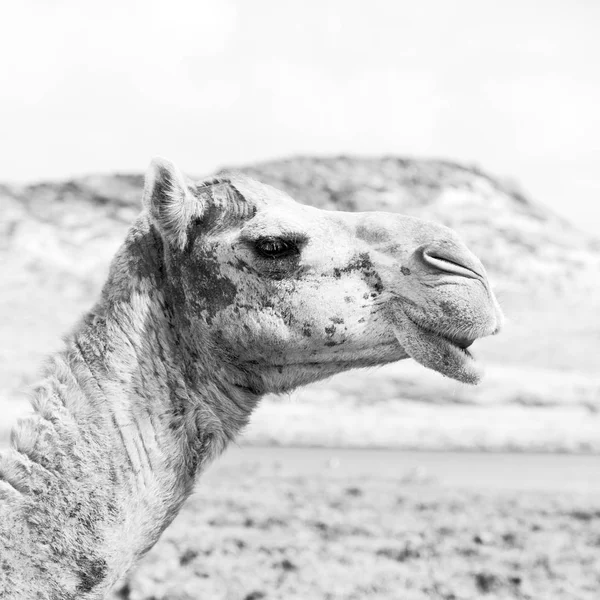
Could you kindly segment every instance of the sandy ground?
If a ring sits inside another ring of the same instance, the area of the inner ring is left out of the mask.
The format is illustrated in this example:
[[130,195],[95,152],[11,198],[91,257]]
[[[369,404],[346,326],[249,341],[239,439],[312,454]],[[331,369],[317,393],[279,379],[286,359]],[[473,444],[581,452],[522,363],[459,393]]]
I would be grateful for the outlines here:
[[[500,490],[501,486],[478,485],[475,472],[469,485],[436,480],[426,470],[381,468],[382,457],[374,451],[371,475],[362,469],[343,469],[333,458],[308,472],[285,457],[275,460],[224,461],[223,465],[209,472],[176,521],[134,571],[116,589],[112,599],[153,600],[363,599],[416,600],[518,599],[539,600],[597,600],[600,586],[600,494],[568,491]],[[506,483],[514,482],[509,470],[503,476]]]

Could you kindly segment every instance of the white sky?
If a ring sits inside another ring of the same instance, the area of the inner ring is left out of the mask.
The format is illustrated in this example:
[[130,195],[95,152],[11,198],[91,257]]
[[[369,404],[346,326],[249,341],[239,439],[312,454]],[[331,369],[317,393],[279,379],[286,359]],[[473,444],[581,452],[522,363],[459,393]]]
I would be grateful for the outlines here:
[[21,181],[96,172],[143,170],[153,154],[169,157],[191,174],[204,174],[218,167],[295,154],[392,154],[454,159],[478,164],[493,174],[514,177],[534,197],[590,231],[600,232],[600,6],[599,0],[502,0],[418,0],[306,0],[292,3],[275,0],[107,0],[91,3],[72,0],[22,0],[5,5],[0,16],[0,181]]

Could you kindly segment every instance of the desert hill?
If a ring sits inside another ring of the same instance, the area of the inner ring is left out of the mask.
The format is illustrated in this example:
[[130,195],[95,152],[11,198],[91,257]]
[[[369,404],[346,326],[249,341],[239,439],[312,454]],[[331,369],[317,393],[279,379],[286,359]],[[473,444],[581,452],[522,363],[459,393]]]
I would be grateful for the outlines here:
[[[234,169],[285,190],[297,200],[320,208],[355,211],[380,210],[404,213],[441,222],[459,231],[476,254],[481,257],[496,284],[502,288],[521,290],[533,294],[540,285],[560,293],[575,287],[587,289],[600,274],[600,238],[584,233],[529,198],[513,184],[495,178],[477,168],[439,160],[422,160],[391,157],[375,158],[342,157],[332,158],[299,157]],[[26,269],[58,271],[61,280],[93,289],[104,276],[103,268],[120,242],[127,227],[139,210],[143,179],[142,175],[93,175],[62,182],[17,186],[0,186],[3,217],[0,227],[0,252],[13,254]]]

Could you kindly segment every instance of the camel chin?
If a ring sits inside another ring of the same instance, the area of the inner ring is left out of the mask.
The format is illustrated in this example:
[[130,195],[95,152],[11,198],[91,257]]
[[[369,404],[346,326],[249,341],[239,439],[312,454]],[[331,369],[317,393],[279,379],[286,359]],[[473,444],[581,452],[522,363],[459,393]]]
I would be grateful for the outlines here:
[[418,324],[400,309],[394,312],[392,321],[394,333],[400,345],[409,356],[422,365],[460,382],[473,385],[479,383],[483,375],[483,367],[477,363],[471,353],[458,342],[434,331],[426,326]]

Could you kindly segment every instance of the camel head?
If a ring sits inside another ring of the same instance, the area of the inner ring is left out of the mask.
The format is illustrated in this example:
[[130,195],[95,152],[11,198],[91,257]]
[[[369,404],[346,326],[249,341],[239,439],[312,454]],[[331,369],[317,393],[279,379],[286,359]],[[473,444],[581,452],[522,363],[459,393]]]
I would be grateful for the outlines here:
[[163,159],[154,159],[146,178],[144,202],[152,227],[161,237],[169,292],[180,327],[204,355],[211,355],[219,369],[229,365],[242,385],[259,393],[286,390],[352,368],[378,365],[410,357],[429,368],[465,383],[477,383],[481,369],[467,349],[479,337],[496,334],[503,319],[482,265],[451,229],[421,219],[380,212],[348,213],[321,210],[295,202],[283,192],[238,174],[194,183]]

